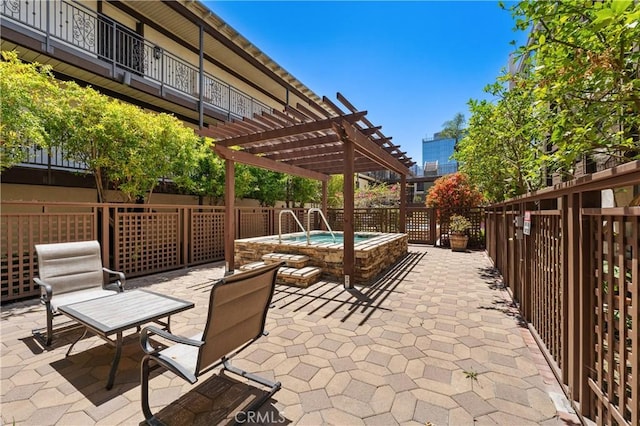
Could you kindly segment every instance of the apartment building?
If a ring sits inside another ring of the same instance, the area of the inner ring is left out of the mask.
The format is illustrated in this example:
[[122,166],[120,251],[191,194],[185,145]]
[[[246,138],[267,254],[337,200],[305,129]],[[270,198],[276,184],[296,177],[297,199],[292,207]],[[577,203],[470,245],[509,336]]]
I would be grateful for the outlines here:
[[[197,1],[87,1],[57,0],[37,1],[7,0],[0,4],[1,50],[16,50],[22,60],[51,65],[57,78],[91,86],[105,94],[153,111],[171,113],[195,129],[275,110],[281,110],[287,105],[321,104],[320,98],[201,3]],[[84,165],[66,160],[63,152],[42,150],[34,146],[26,163],[3,172],[3,199],[28,199],[32,196],[52,201],[63,194],[68,201],[95,201],[92,179],[82,175]],[[70,186],[77,188],[72,194],[63,188]],[[45,190],[32,184],[48,185]]]

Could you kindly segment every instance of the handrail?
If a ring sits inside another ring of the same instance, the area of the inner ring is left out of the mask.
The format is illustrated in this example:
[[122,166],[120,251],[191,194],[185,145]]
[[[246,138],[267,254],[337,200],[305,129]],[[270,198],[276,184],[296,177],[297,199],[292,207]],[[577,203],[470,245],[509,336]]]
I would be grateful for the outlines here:
[[279,212],[279,243],[281,243],[281,222],[282,214],[285,213],[289,213],[292,215],[296,222],[302,230],[303,232],[307,234],[307,244],[310,244],[310,238],[309,234],[305,229],[304,227],[295,214],[293,210],[289,209],[284,209]]
[[319,208],[310,208],[307,212],[307,238],[309,242],[310,240],[311,222],[311,213],[314,212],[318,212],[327,227],[333,238],[333,242],[335,243],[336,242],[336,238],[334,233],[331,228],[326,218],[323,213],[323,211]]

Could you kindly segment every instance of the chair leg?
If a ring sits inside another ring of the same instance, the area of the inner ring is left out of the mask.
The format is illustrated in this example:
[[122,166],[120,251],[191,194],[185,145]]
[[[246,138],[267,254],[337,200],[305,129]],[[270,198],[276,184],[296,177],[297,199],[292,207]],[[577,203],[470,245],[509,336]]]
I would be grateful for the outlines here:
[[150,368],[149,363],[152,359],[148,356],[144,356],[141,365],[141,400],[142,410],[145,417],[146,423],[151,426],[159,426],[164,424],[160,421],[153,415],[149,406],[149,378]]
[[260,384],[268,388],[268,392],[263,396],[255,401],[246,408],[243,412],[251,412],[257,410],[281,388],[281,382],[273,382],[265,378],[249,372],[232,365],[229,360],[225,358],[223,361],[223,369],[252,381]]
[[46,303],[46,306],[45,306],[47,314],[47,329],[46,346],[50,346],[51,345],[53,330],[53,313],[51,312],[51,308],[50,303]]

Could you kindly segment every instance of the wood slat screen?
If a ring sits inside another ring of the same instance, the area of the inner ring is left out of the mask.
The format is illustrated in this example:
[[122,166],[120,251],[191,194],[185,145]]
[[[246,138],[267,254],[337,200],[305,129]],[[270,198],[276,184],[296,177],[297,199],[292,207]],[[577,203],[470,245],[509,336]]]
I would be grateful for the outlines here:
[[237,208],[237,227],[236,236],[239,238],[248,238],[268,235],[271,233],[270,229],[273,229],[271,224],[274,210],[265,208]]
[[563,316],[564,295],[562,289],[562,270],[561,243],[562,233],[560,227],[560,214],[547,214],[543,212],[533,216],[531,241],[532,249],[530,266],[531,270],[531,306],[533,314],[531,322],[559,368],[563,367],[562,350],[564,338],[563,323],[566,319]]
[[592,237],[594,286],[595,299],[594,342],[595,361],[589,383],[594,392],[596,402],[592,413],[597,424],[618,425],[634,425],[639,423],[640,402],[640,373],[639,354],[640,294],[638,287],[640,280],[640,268],[638,264],[638,251],[640,247],[638,228],[640,223],[639,216],[619,215],[606,215],[607,209],[602,209],[603,214],[590,216],[591,226],[595,231]]
[[[639,251],[640,208],[637,203],[640,180],[640,161],[635,161],[487,207],[487,241],[488,253],[518,305],[524,321],[532,331],[537,342],[576,410],[586,423],[593,422],[599,425],[640,426],[640,276]],[[612,201],[621,207],[601,208]],[[607,199],[605,190],[612,190],[613,198]],[[525,217],[531,219],[525,227]]]

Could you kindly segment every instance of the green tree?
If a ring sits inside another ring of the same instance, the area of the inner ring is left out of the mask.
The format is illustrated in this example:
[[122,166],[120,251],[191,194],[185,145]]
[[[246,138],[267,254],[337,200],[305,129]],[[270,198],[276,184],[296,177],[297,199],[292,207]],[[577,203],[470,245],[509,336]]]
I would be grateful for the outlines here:
[[18,59],[16,52],[9,52],[3,51],[0,63],[0,92],[1,96],[0,109],[0,171],[26,160],[29,148],[36,146],[46,149],[50,146],[53,131],[60,128],[66,109],[60,89],[52,75],[50,67],[35,63],[31,64],[23,63]]
[[465,127],[466,121],[464,114],[460,113],[456,113],[453,119],[443,123],[443,128],[440,134],[443,137],[456,139],[455,140],[456,145],[463,136],[465,131]]
[[344,195],[343,197],[344,185],[344,175],[331,175],[327,185],[327,203],[329,207],[335,208],[339,208],[343,207]]
[[286,175],[277,172],[255,167],[250,167],[254,179],[255,185],[249,196],[259,201],[261,206],[275,206],[276,202],[279,201],[284,200],[286,196]]
[[461,170],[468,174],[489,200],[497,201],[539,188],[544,183],[543,176],[558,173],[570,178],[579,159],[590,158],[603,162],[611,158],[623,162],[640,158],[640,48],[640,3],[631,1],[605,1],[589,2],[573,0],[560,2],[522,1],[514,4],[510,9],[516,21],[516,29],[530,31],[529,43],[519,48],[520,61],[517,75],[503,74],[485,90],[492,95],[493,101],[470,101],[471,116],[465,136],[458,145],[458,152],[453,156],[461,163]]
[[[495,202],[521,194],[540,186],[541,176],[538,161],[544,154],[536,141],[540,140],[538,121],[533,113],[534,101],[531,90],[522,87],[515,80],[511,90],[507,90],[504,84],[498,83],[487,86],[484,90],[495,98],[495,102],[471,100],[469,106],[472,113],[466,135],[458,144],[458,149],[453,156],[460,164],[460,170],[465,173],[484,195],[486,199]],[[512,77],[505,75],[503,79],[511,78],[518,80],[518,76]]]
[[194,132],[171,115],[150,113],[132,105],[109,98],[90,88],[75,87],[68,92],[71,108],[65,137],[60,142],[68,158],[85,163],[95,177],[99,200],[104,201],[106,184],[111,183],[125,195],[125,201],[130,202],[143,197],[149,201],[152,191],[162,178],[175,179],[178,184],[185,184],[188,178],[187,171],[196,166],[198,139]]
[[291,203],[291,207],[295,207],[296,203],[297,203],[299,207],[304,207],[305,203],[318,202],[321,196],[321,186],[320,182],[315,180],[296,176],[287,176],[286,181],[287,186],[285,203],[288,208]]
[[524,29],[532,28],[530,38],[533,42],[519,50],[524,55],[523,70],[535,97],[536,115],[549,138],[549,144],[554,150],[544,161],[546,167],[553,171],[569,172],[576,161],[589,154],[604,158],[613,157],[621,161],[639,158],[640,100],[640,2],[629,0],[587,2],[574,0],[558,2],[524,1],[513,5],[512,12],[517,19],[517,28]]

